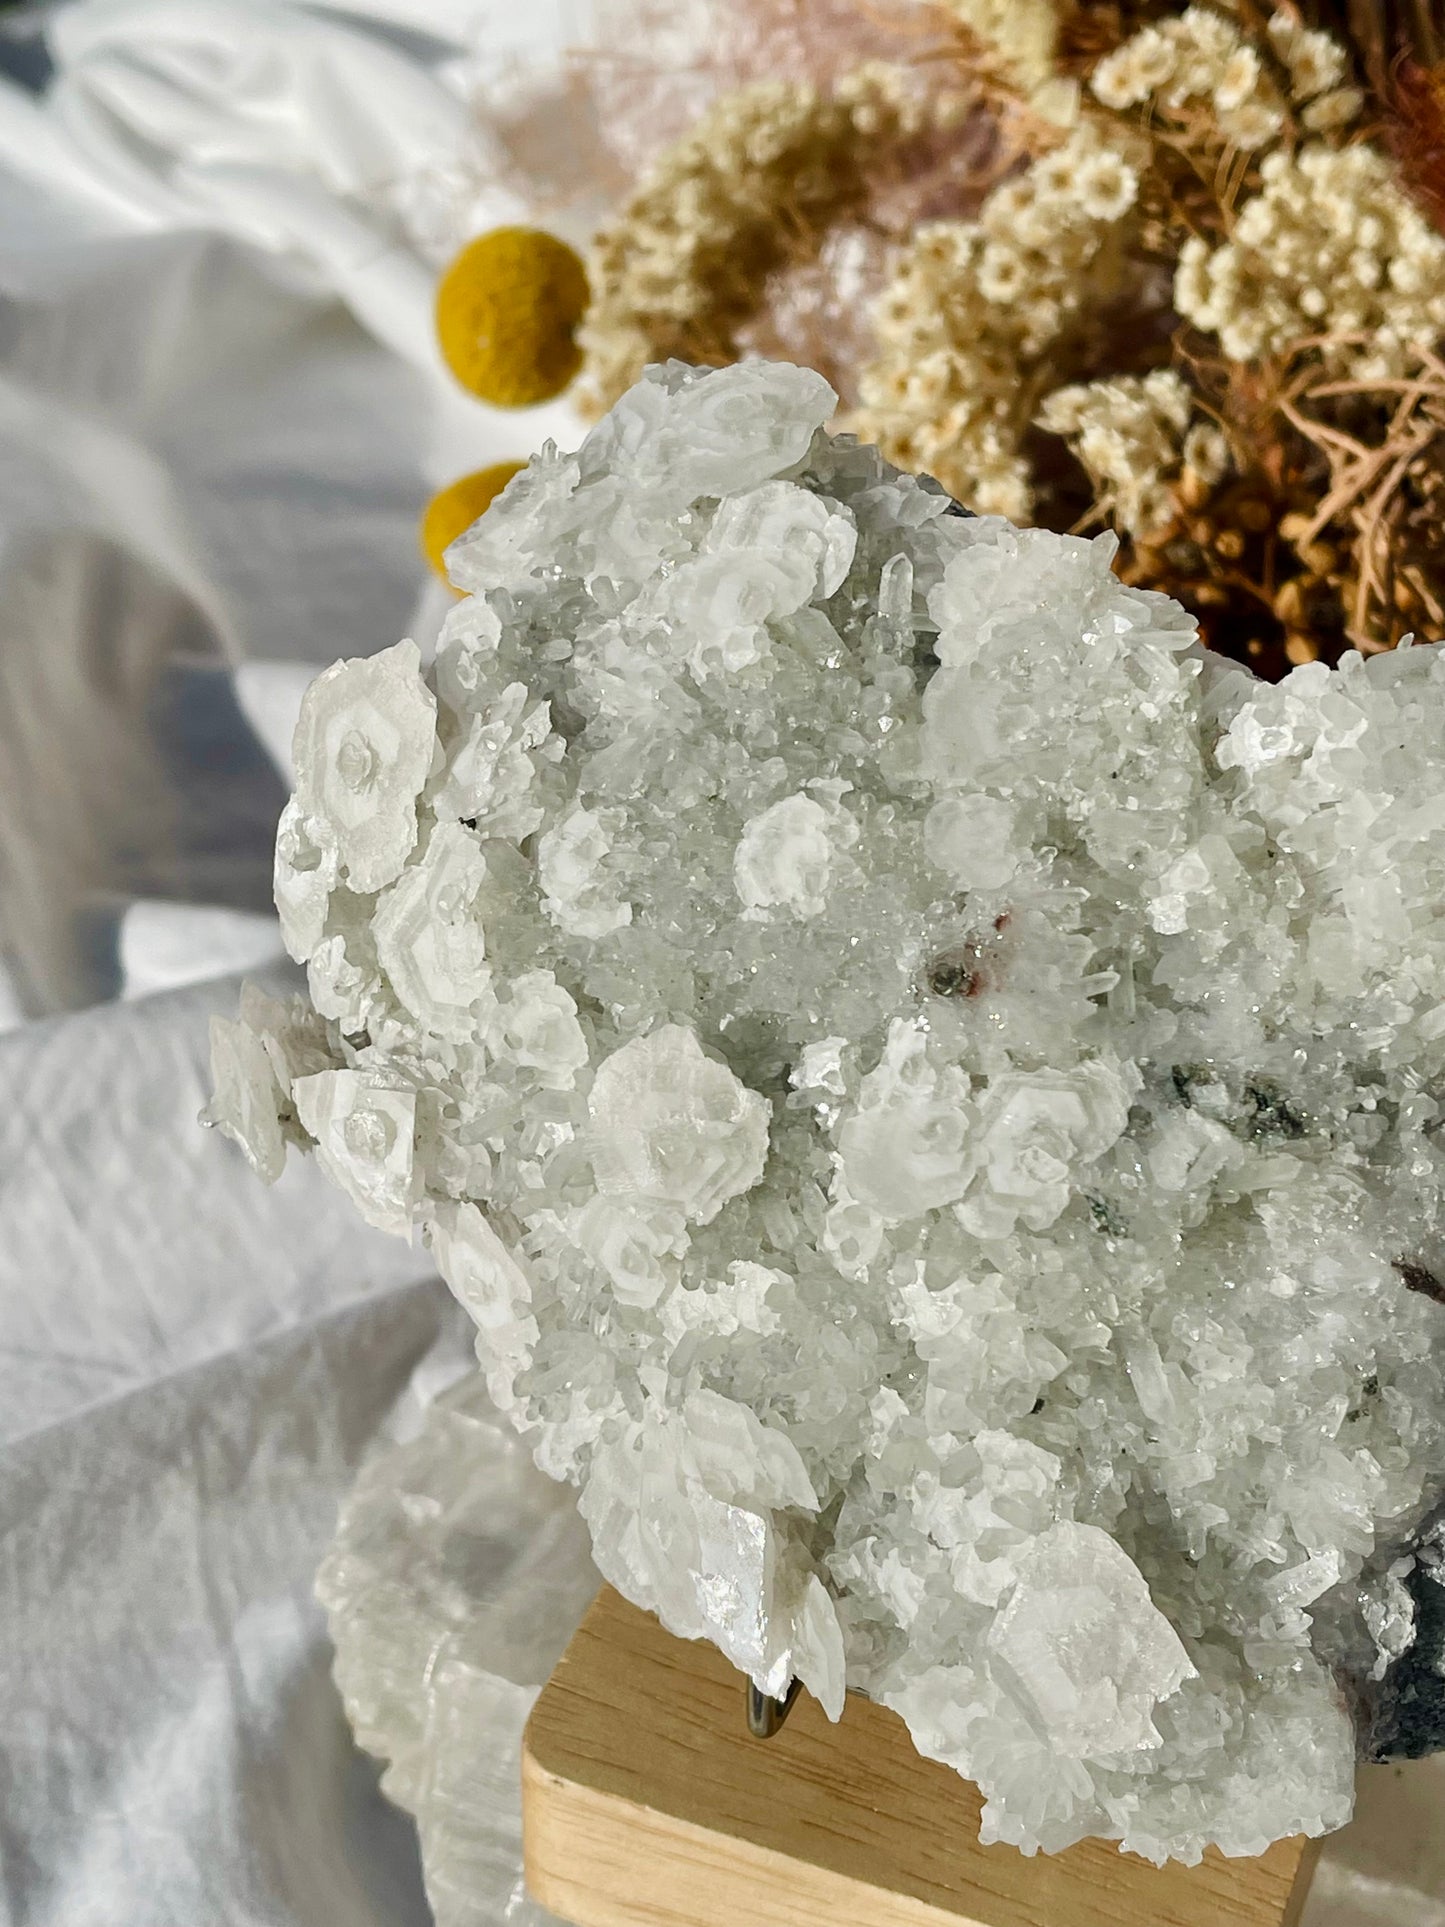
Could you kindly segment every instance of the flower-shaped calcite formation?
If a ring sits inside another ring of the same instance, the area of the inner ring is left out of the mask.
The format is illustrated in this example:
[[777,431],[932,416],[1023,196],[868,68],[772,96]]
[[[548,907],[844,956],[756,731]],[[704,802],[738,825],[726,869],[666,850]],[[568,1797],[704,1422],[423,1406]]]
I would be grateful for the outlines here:
[[1121,1137],[1127,1122],[1130,1100],[1142,1081],[1132,1065],[1127,1075],[1106,1059],[1094,1059],[1066,1072],[1045,1070],[1004,1073],[992,1079],[978,1110],[975,1136],[984,1184],[965,1209],[979,1237],[1006,1236],[1020,1218],[1032,1229],[1044,1229],[1059,1217],[1070,1201],[1070,1171],[1101,1156]]
[[202,1118],[206,1124],[216,1126],[237,1143],[253,1170],[267,1183],[274,1182],[283,1171],[288,1143],[311,1144],[296,1115],[292,1093],[297,1078],[332,1068],[332,1055],[325,1025],[303,999],[275,1000],[253,984],[243,985],[238,1021],[212,1016],[210,1027],[213,1098]]
[[749,1190],[762,1175],[769,1142],[769,1105],[740,1082],[727,1065],[707,1056],[691,1029],[668,1024],[623,1046],[597,1068],[589,1100],[593,1138],[592,1161],[599,1190],[608,1195],[674,1204],[692,1223],[709,1224],[729,1199]]
[[432,1249],[452,1289],[479,1328],[479,1349],[493,1400],[508,1417],[518,1418],[524,1410],[512,1391],[517,1377],[529,1365],[540,1330],[530,1311],[534,1285],[517,1257],[504,1245],[481,1211],[475,1204],[450,1202],[435,1205],[428,1220]]
[[816,916],[825,908],[836,852],[856,842],[859,832],[856,822],[835,803],[831,807],[814,796],[799,793],[778,801],[749,823],[734,854],[734,881],[740,901],[750,910],[761,912],[774,906],[790,906],[802,917]]
[[378,656],[335,664],[316,679],[304,696],[295,738],[296,790],[295,809],[319,850],[333,852],[346,882],[355,892],[373,892],[397,877],[417,840],[416,800],[429,771],[435,747],[435,700],[419,678],[419,651],[414,643],[404,642]]
[[803,1561],[789,1560],[772,1515],[778,1507],[815,1515],[819,1503],[801,1458],[783,1433],[763,1425],[749,1409],[704,1389],[691,1394],[676,1413],[650,1413],[599,1448],[599,1477],[588,1485],[581,1504],[606,1576],[628,1594],[652,1597],[669,1626],[683,1637],[711,1637],[735,1664],[774,1694],[782,1695],[795,1674],[811,1681],[833,1720],[842,1713],[845,1665],[837,1619],[824,1587]]
[[1152,1720],[1153,1709],[1196,1674],[1177,1632],[1153,1604],[1139,1571],[1108,1534],[1093,1526],[1060,1520],[1032,1539],[1017,1563],[1015,1585],[989,1631],[989,1649],[1015,1676],[1063,1755],[1079,1758],[1157,1748],[1161,1738]]
[[1114,578],[1111,546],[976,518],[826,426],[832,391],[808,371],[749,362],[723,371],[655,368],[569,456],[545,450],[448,553],[459,600],[425,676],[410,646],[324,677],[300,729],[302,782],[278,838],[278,898],[316,1010],[307,1021],[255,997],[217,1036],[217,1117],[269,1175],[289,1142],[307,1142],[374,1223],[422,1231],[474,1320],[488,1388],[550,1474],[576,1482],[602,1571],[682,1634],[711,1638],[766,1691],[799,1676],[832,1713],[850,1686],[901,1710],[919,1745],[982,1785],[987,1837],[1051,1851],[1092,1833],[1155,1857],[1248,1852],[1348,1817],[1355,1752],[1418,1751],[1445,1738],[1437,1516],[1445,1490],[1445,836],[1445,662],[1432,647],[1296,670],[1275,688],[1204,655],[1183,610]]
[[417,1099],[414,1091],[396,1088],[380,1077],[351,1070],[330,1070],[295,1079],[291,1089],[299,1120],[314,1141],[316,1157],[331,1179],[347,1192],[365,1219],[380,1229],[406,1236],[411,1227],[416,1196],[415,1141]]
[[481,845],[458,823],[441,823],[433,830],[423,855],[383,892],[377,903],[373,926],[377,958],[395,992],[412,1017],[445,1034],[471,1030],[473,1008],[490,988],[490,973],[486,970],[483,902],[489,873]]
[[239,1145],[252,1168],[268,1185],[279,1179],[285,1164],[286,1140],[279,1110],[289,1094],[289,1086],[279,1087],[263,1033],[245,1024],[214,1016],[211,1021],[212,1101],[203,1114],[203,1122],[218,1126]]

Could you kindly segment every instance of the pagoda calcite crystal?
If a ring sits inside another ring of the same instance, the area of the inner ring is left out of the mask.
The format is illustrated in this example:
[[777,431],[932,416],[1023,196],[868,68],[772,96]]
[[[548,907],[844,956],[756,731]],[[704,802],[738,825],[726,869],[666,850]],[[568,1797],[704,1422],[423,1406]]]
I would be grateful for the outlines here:
[[769,1693],[798,1676],[834,1716],[853,1687],[899,1710],[920,1748],[981,1784],[987,1837],[1051,1851],[1093,1833],[1155,1858],[1244,1853],[1348,1818],[1355,1755],[1425,1750],[1445,1737],[1437,1510],[1445,1493],[1445,1151],[1445,655],[1422,646],[1264,684],[1202,652],[1185,611],[1112,576],[1111,546],[974,517],[825,425],[835,398],[818,375],[755,361],[718,372],[653,368],[571,456],[545,450],[449,554],[460,600],[426,673],[412,644],[328,670],[307,695],[276,877],[288,945],[308,966],[312,1009],[248,995],[240,1022],[216,1027],[217,1119],[274,1175],[290,1141],[312,1150],[373,1224],[423,1234],[474,1320],[488,1388],[549,1474],[576,1484],[602,1574],[680,1634],[710,1638]]

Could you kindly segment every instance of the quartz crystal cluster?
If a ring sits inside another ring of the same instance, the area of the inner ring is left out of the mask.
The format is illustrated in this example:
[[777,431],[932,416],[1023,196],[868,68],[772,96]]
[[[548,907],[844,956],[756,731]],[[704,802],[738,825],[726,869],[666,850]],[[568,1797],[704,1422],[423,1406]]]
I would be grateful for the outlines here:
[[1348,1818],[1355,1751],[1425,1750],[1441,1717],[1437,1507],[1445,1484],[1445,1246],[1436,1248],[1445,1172],[1445,655],[1422,646],[1264,684],[1202,652],[1184,610],[1111,574],[1112,537],[1088,541],[963,515],[938,488],[825,428],[835,397],[807,370],[752,361],[720,371],[654,367],[570,455],[545,450],[449,553],[460,600],[426,674],[412,643],[328,670],[306,697],[276,876],[288,946],[309,968],[310,1004],[247,997],[239,1022],[217,1024],[215,1118],[274,1176],[291,1142],[312,1150],[374,1225],[422,1233],[473,1318],[489,1391],[552,1476],[575,1482],[603,1575],[681,1634],[709,1638],[770,1692],[797,1675],[834,1716],[851,1686],[899,1710],[919,1746],[984,1788],[986,1837],[1050,1851],[1094,1833],[1152,1857],[1247,1852]]
[[373,1455],[348,1497],[315,1584],[335,1650],[334,1674],[354,1734],[365,1750],[386,1761],[382,1789],[416,1819],[428,1902],[438,1927],[562,1927],[523,1890],[519,1760],[524,1726],[539,1688],[557,1662],[597,1586],[583,1527],[565,1489],[548,1481],[530,1464],[524,1445],[497,1415],[474,1373],[432,1401],[416,1434]]

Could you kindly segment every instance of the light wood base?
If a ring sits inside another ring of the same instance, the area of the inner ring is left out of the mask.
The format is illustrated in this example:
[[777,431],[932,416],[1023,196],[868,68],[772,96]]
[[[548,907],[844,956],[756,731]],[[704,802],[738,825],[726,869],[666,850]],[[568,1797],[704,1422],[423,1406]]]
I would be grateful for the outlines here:
[[1256,1860],[1227,1860],[1212,1852],[1198,1868],[1155,1867],[1100,1841],[1086,1841],[1060,1855],[1026,1858],[1010,1847],[978,1844],[981,1795],[952,1771],[918,1756],[899,1717],[854,1695],[836,1728],[804,1694],[779,1735],[762,1742],[746,1733],[742,1677],[709,1645],[678,1640],[609,1589],[603,1589],[534,1708],[522,1749],[526,1883],[535,1900],[579,1927],[1294,1927],[1313,1867],[1313,1842],[1285,1840]]

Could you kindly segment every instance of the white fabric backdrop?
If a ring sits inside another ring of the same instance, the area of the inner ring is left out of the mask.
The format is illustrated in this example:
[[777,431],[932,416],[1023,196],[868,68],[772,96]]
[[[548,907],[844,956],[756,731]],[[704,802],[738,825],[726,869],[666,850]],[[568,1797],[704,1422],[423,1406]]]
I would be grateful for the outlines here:
[[[309,1169],[265,1194],[227,1146],[199,1132],[207,1013],[234,1005],[235,982],[182,986],[273,955],[267,856],[299,690],[316,666],[434,626],[445,595],[424,583],[413,528],[429,485],[576,429],[565,403],[505,420],[460,396],[437,370],[427,320],[434,264],[467,231],[522,211],[493,186],[467,91],[514,52],[543,63],[585,27],[584,0],[357,0],[347,7],[248,0],[75,0],[49,24],[57,75],[41,100],[0,81],[0,956],[0,1324],[0,1920],[11,1927],[420,1927],[426,1917],[411,1826],[387,1808],[342,1723],[310,1581],[358,1462],[378,1441],[408,1434],[424,1399],[466,1365],[467,1331],[418,1254],[367,1231]],[[1445,1927],[1445,1858],[1435,1826],[1445,1774],[1433,1767],[1372,1779],[1364,1822],[1330,1847],[1305,1927]]]
[[235,1008],[236,981],[175,989],[275,955],[267,872],[296,702],[317,666],[427,629],[445,604],[417,557],[414,522],[431,484],[572,427],[565,408],[503,420],[454,391],[431,356],[428,315],[434,258],[457,233],[517,211],[504,195],[461,194],[483,171],[465,102],[466,67],[523,27],[559,46],[562,23],[544,8],[379,5],[373,16],[263,5],[102,4],[62,10],[49,31],[58,74],[42,101],[0,83],[0,947],[0,1348],[0,1922],[17,1927],[425,1927],[415,1828],[384,1800],[343,1719],[312,1579],[360,1461],[381,1442],[410,1434],[428,1397],[470,1366],[470,1328],[418,1252],[368,1231],[314,1170],[298,1166],[266,1193],[228,1144],[201,1130],[208,1013]]
[[[429,319],[436,263],[476,228],[523,212],[497,175],[469,93],[526,53],[540,72],[570,32],[569,0],[430,0],[333,11],[250,0],[81,0],[54,13],[47,38],[56,73],[41,99],[0,80],[0,723],[0,938],[11,991],[0,1007],[42,1014],[114,993],[121,980],[113,924],[135,896],[266,911],[265,846],[281,793],[238,765],[262,743],[280,760],[306,669],[387,644],[409,626],[425,639],[446,601],[419,564],[414,526],[430,488],[467,469],[577,432],[566,403],[504,417],[466,397],[439,367]],[[237,672],[234,694],[257,727],[216,733],[228,696],[201,672]],[[142,984],[151,974],[141,934],[129,947]],[[178,934],[164,934],[163,980],[174,968]]]
[[362,1454],[415,1425],[420,1401],[469,1366],[466,1324],[419,1254],[360,1225],[315,1170],[294,1165],[273,1193],[260,1191],[231,1147],[200,1131],[207,1013],[233,1006],[237,984],[218,985],[14,1030],[0,1041],[0,1629],[0,1918],[16,1927],[420,1927],[427,1919],[411,1829],[378,1795],[374,1771],[353,1751],[334,1691],[312,1578]]

